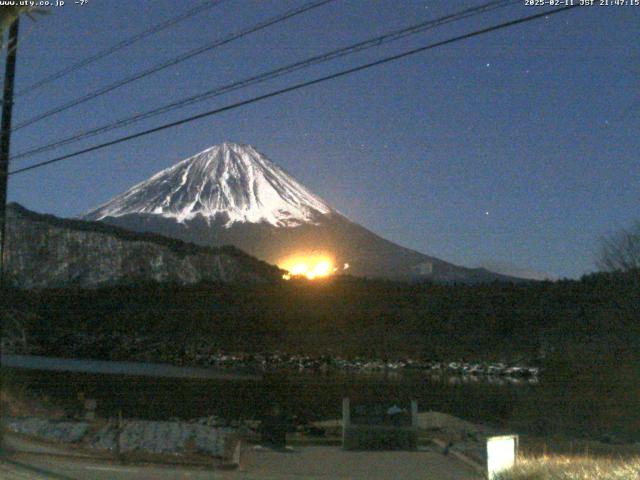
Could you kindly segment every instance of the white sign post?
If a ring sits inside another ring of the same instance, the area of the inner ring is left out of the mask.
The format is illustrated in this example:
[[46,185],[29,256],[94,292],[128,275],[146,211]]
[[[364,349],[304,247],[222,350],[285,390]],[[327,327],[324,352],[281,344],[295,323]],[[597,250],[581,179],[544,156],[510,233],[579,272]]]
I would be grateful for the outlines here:
[[489,480],[495,479],[497,475],[511,468],[515,465],[518,448],[518,435],[506,435],[502,436],[487,437],[487,475]]

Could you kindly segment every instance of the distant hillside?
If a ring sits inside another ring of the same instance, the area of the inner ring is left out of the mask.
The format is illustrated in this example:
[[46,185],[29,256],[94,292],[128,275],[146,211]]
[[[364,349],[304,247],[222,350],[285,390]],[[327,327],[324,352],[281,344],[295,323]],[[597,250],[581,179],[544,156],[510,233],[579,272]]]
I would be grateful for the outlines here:
[[[166,343],[170,356],[181,355],[183,346],[201,344],[205,349],[216,348],[232,351],[281,351],[321,354],[332,352],[340,355],[397,358],[451,359],[524,360],[530,363],[555,351],[560,352],[578,346],[608,353],[617,348],[640,349],[640,325],[637,314],[640,309],[640,274],[602,274],[574,280],[525,284],[498,283],[474,285],[444,285],[430,282],[410,283],[342,277],[313,282],[297,281],[252,285],[229,284],[212,287],[208,284],[180,286],[157,284],[84,290],[78,289],[63,295],[51,289],[38,292],[20,291],[9,305],[24,313],[31,312],[41,319],[33,324],[39,331],[47,325],[59,332],[111,335],[117,333],[146,336],[153,331],[154,342]],[[50,350],[47,354],[72,354],[70,341],[67,337],[62,351]],[[107,358],[111,358],[110,346],[104,345]]]
[[204,247],[154,234],[130,232],[104,223],[63,219],[30,211],[13,202],[8,207],[7,240],[7,275],[11,285],[22,288],[73,287],[93,287],[111,285],[156,282],[191,284],[200,282],[259,283],[279,281],[282,273],[279,269],[246,254],[234,247]]

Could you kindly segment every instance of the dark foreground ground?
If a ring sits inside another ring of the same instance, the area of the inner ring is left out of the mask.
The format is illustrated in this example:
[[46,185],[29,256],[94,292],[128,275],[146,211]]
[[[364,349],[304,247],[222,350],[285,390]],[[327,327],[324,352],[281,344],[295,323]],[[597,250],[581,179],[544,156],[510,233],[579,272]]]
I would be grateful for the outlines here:
[[[455,285],[409,284],[338,277],[325,282],[291,282],[259,287],[213,284],[191,286],[153,285],[83,290],[5,291],[1,311],[4,325],[3,352],[111,360],[136,360],[188,365],[229,353],[262,354],[277,351],[290,355],[393,360],[517,362],[540,367],[540,381],[532,395],[522,395],[509,389],[469,385],[440,385],[419,379],[400,384],[399,391],[408,396],[420,395],[426,408],[436,408],[474,420],[498,420],[531,434],[606,439],[614,442],[637,442],[640,429],[640,273],[598,273],[579,280],[525,284]],[[162,381],[131,380],[127,385],[105,378],[75,376],[69,381],[52,382],[53,374],[20,374],[15,383],[28,395],[30,390],[40,396],[76,398],[77,392],[66,391],[74,385],[102,400],[102,406],[120,407],[179,415],[171,409],[209,403],[223,410],[243,409],[227,399],[249,398],[266,407],[261,389],[232,384],[204,388],[196,382],[183,381],[179,387]],[[289,390],[299,406],[321,398],[328,407],[307,409],[333,415],[340,401],[346,382],[338,383],[314,371],[308,380],[297,385],[285,376],[270,379],[276,395]],[[398,384],[386,380],[369,384],[369,391],[386,393]]]

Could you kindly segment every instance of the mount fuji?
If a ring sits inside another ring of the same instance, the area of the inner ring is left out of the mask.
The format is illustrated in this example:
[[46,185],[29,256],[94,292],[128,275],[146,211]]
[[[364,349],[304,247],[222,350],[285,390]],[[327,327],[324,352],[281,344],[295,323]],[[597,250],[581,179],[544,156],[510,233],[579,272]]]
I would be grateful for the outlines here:
[[226,142],[207,149],[160,172],[84,215],[82,219],[104,222],[137,232],[151,232],[207,246],[233,245],[269,263],[281,264],[283,259],[292,255],[327,254],[338,265],[348,264],[350,275],[399,279],[431,279],[435,281],[475,283],[497,280],[515,280],[483,269],[469,269],[452,264],[390,242],[348,219],[251,146]]

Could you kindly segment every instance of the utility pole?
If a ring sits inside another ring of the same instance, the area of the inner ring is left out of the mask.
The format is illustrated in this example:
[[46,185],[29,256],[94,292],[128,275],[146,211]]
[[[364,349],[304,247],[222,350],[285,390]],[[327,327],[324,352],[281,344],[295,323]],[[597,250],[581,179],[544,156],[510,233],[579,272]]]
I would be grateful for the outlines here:
[[[13,95],[19,27],[19,14],[9,29],[9,38],[7,46],[7,53],[2,110],[2,117],[0,129],[0,298],[6,287],[5,263],[6,257],[5,253],[6,237],[6,210],[8,186],[9,157],[10,149],[11,119],[13,103]],[[0,421],[0,454],[4,454],[4,423]],[[4,328],[2,319],[0,317],[0,338],[3,334]],[[3,378],[0,382],[0,389],[4,386]]]
[[0,291],[6,287],[6,274],[5,270],[6,262],[6,223],[9,162],[10,147],[11,125],[13,102],[14,83],[19,29],[19,15],[10,27],[7,48],[7,54],[4,85],[1,126],[0,129]]

